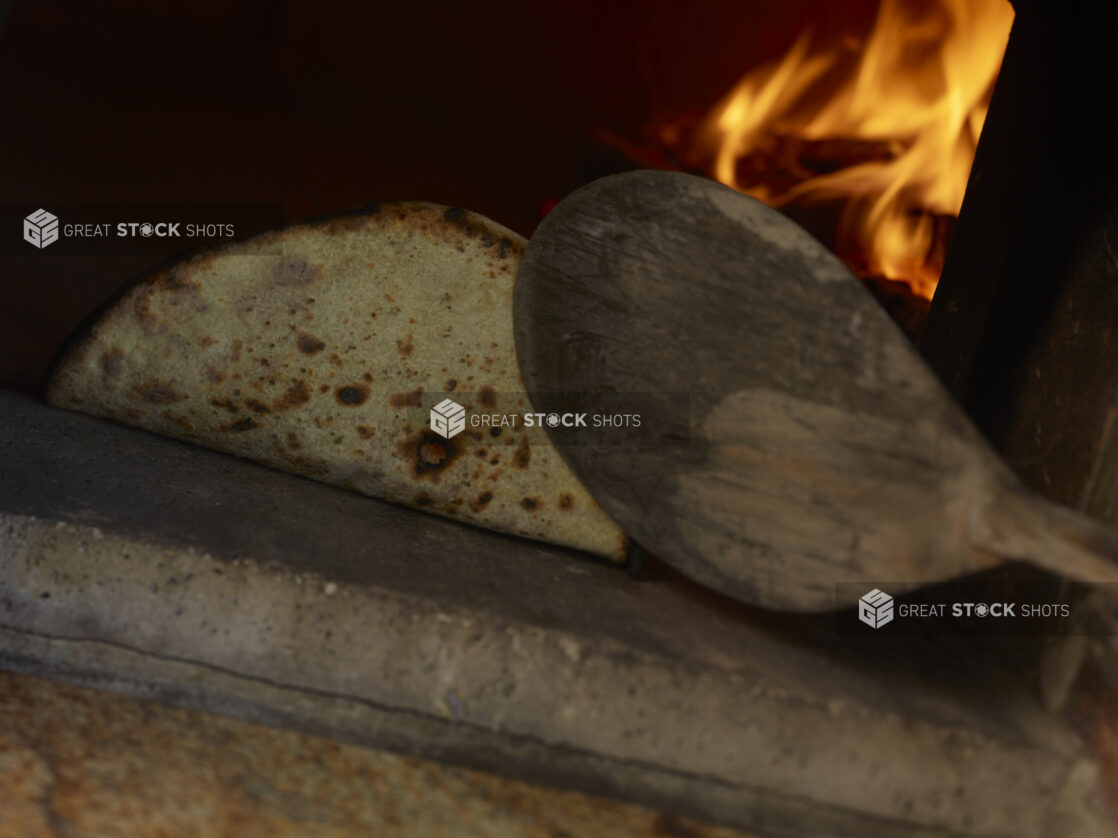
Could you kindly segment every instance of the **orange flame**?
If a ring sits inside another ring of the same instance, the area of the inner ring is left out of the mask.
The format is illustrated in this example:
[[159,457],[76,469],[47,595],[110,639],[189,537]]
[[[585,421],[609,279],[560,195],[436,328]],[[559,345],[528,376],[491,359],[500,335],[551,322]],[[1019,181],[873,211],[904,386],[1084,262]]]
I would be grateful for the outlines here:
[[[936,251],[936,218],[957,216],[1014,14],[1007,0],[940,0],[918,4],[908,0],[883,0],[875,24],[865,43],[813,49],[811,33],[804,33],[780,62],[748,73],[706,119],[698,133],[699,148],[709,156],[713,152],[712,174],[719,180],[776,207],[838,201],[842,203],[836,243],[840,257],[855,254],[866,272],[907,282],[916,292],[930,298],[942,269],[942,250]],[[750,154],[765,154],[789,138],[802,142],[837,140],[860,142],[876,149],[873,158],[821,173],[810,171],[798,178],[743,178],[738,169]]]

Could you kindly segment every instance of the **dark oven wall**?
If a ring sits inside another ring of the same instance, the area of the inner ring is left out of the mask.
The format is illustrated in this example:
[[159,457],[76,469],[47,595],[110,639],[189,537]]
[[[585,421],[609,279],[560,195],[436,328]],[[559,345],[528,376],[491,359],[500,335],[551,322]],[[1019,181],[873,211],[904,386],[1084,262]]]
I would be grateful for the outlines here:
[[[375,199],[418,199],[468,207],[529,234],[547,204],[596,176],[635,164],[600,138],[604,135],[638,136],[655,121],[706,111],[750,67],[782,54],[807,23],[825,32],[842,22],[872,21],[875,0],[848,3],[721,0],[692,6],[668,0],[627,0],[623,2],[391,4],[285,2],[172,2],[152,6],[118,0],[109,3],[17,2],[0,31],[0,202],[33,202],[22,214],[53,201],[269,201],[287,221]],[[93,258],[17,250],[3,255],[4,306],[0,310],[0,384],[34,392],[52,352],[73,326],[120,283],[176,250],[111,252]]]

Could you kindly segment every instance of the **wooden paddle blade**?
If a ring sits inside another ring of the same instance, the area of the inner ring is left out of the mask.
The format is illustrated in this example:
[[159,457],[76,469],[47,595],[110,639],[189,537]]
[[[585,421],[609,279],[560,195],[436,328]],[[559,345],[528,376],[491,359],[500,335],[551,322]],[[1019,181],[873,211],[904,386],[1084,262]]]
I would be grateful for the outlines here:
[[969,541],[972,506],[993,502],[1014,480],[893,323],[853,276],[809,234],[771,208],[705,178],[642,170],[599,180],[566,198],[540,225],[521,263],[515,295],[515,326],[519,361],[534,407],[544,413],[571,402],[571,394],[606,393],[683,394],[690,417],[688,440],[675,442],[656,433],[675,419],[657,410],[642,417],[649,441],[616,445],[604,434],[585,442],[557,429],[550,436],[595,498],[639,543],[698,580],[749,603],[793,609],[834,608],[836,582],[889,580],[894,592],[988,567],[997,559]]

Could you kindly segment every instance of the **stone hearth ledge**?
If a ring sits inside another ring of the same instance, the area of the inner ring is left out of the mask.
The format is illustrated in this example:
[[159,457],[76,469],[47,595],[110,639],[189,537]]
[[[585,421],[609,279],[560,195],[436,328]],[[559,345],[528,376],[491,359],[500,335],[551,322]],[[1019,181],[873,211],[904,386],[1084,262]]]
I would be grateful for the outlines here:
[[210,451],[0,393],[0,666],[595,793],[777,835],[1086,836],[1118,834],[1101,808],[1098,767],[1068,724],[1043,709],[1022,677],[946,644],[922,649],[914,639],[853,647],[813,617],[800,620],[743,608],[668,574],[644,582],[567,550],[493,534],[362,497]]

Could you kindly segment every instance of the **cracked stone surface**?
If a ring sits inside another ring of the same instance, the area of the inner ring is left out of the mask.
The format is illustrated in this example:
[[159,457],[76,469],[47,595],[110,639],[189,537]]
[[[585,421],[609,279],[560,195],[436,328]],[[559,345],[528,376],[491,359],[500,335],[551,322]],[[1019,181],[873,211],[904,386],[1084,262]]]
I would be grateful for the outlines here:
[[0,672],[0,837],[13,838],[112,835],[233,838],[300,836],[485,836],[489,838],[557,838],[641,836],[671,838],[749,838],[744,832],[657,813],[651,809],[579,793],[545,788],[478,772],[340,743],[328,739],[160,705],[23,675]]
[[[1036,661],[1028,644],[1013,639],[878,637],[860,644],[836,632],[833,618],[775,614],[728,601],[660,568],[638,581],[577,553],[470,528],[201,449],[0,393],[0,667],[390,751],[618,799],[674,814],[784,836],[972,836],[1031,838],[1116,835],[1106,795],[1113,762],[1106,757],[1105,721],[1088,716],[1080,730],[1044,706],[1028,674]],[[21,777],[33,782],[38,764],[26,753],[14,758]]]

